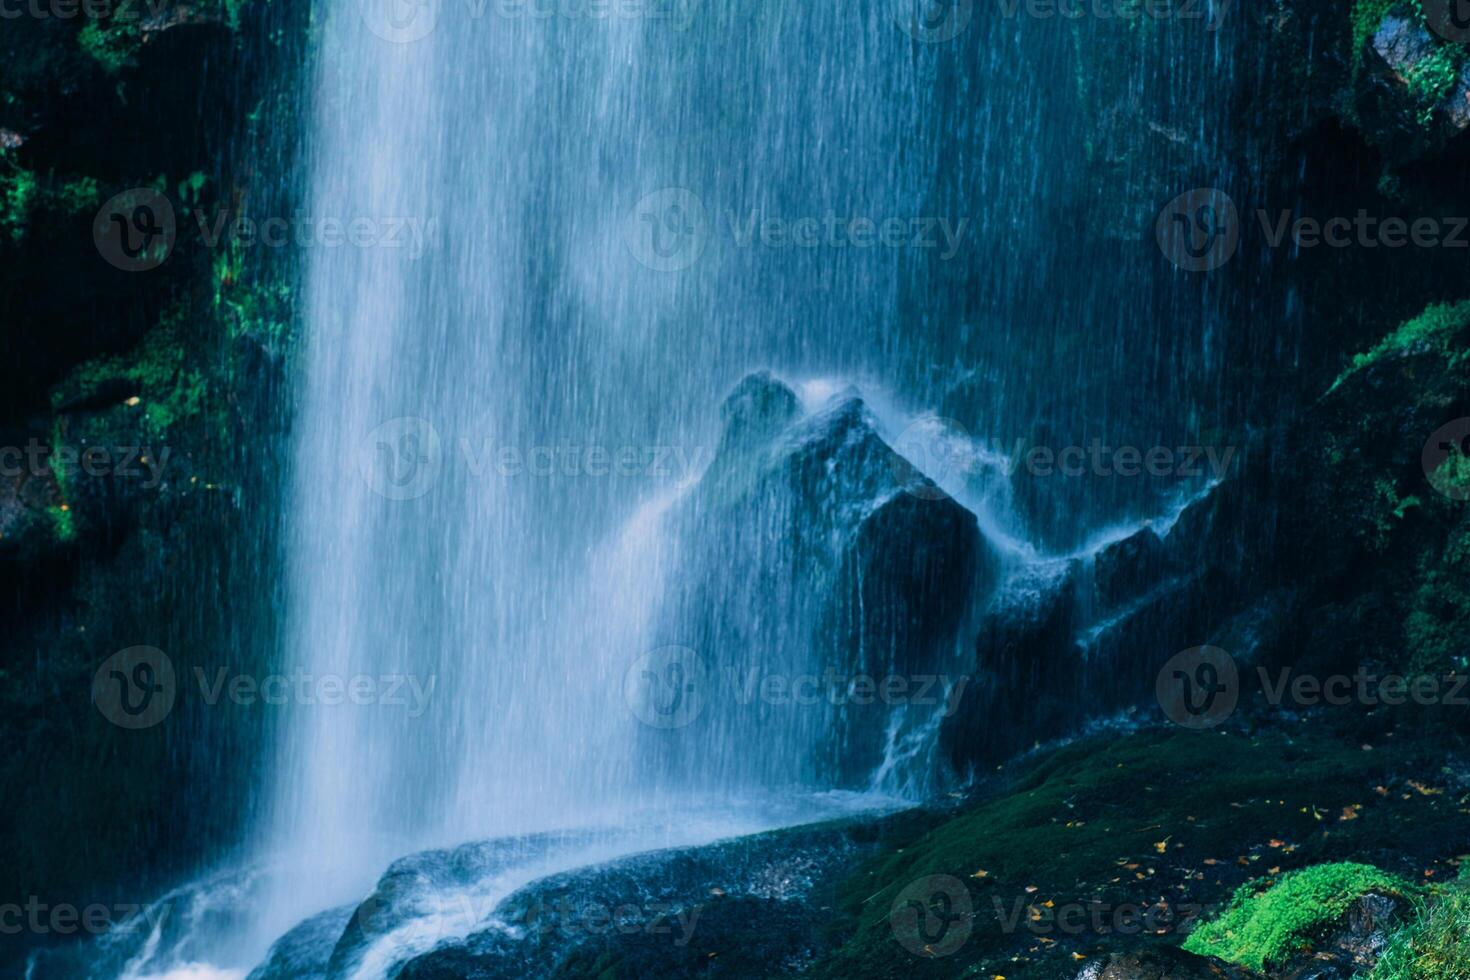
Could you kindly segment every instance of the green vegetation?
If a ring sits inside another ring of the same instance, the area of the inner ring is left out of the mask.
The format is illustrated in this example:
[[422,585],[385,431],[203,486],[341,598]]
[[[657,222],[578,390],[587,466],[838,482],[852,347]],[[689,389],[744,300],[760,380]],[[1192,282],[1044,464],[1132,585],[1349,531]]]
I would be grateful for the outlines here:
[[96,208],[100,202],[100,193],[97,179],[90,177],[84,177],[65,182],[54,194],[55,205],[63,212],[71,214],[83,212]]
[[[911,839],[894,840],[842,885],[840,947],[817,965],[814,976],[850,980],[917,976],[1052,977],[1087,955],[1136,947],[1149,937],[1123,930],[1033,931],[1027,924],[1043,924],[1067,906],[1149,907],[1163,896],[1173,910],[1223,905],[1245,881],[1281,879],[1293,871],[1386,851],[1400,853],[1402,863],[1390,869],[1408,879],[1449,873],[1457,842],[1470,827],[1464,802],[1433,786],[1404,787],[1400,773],[1435,771],[1435,766],[1410,746],[1364,748],[1359,739],[1146,732],[1122,738],[1087,740],[1027,762],[1028,775],[1004,792]],[[892,904],[904,888],[927,875],[949,875],[967,884],[975,911],[972,935],[955,955],[929,963],[897,945],[888,920]],[[1181,913],[1163,918],[1164,941],[1177,943],[1190,925]],[[1400,893],[1407,885],[1387,875],[1359,880]],[[1022,927],[1006,929],[1001,919],[1019,904]],[[1320,871],[1289,889],[1323,887]]]
[[1362,54],[1365,45],[1377,31],[1384,18],[1397,6],[1401,6],[1403,0],[1356,0],[1351,13],[1353,32],[1353,63],[1356,69],[1361,66]]
[[1440,45],[1433,54],[1410,67],[1405,76],[1409,92],[1419,109],[1419,121],[1423,126],[1431,123],[1435,110],[1457,81],[1463,56],[1456,47],[1449,45]]
[[1436,902],[1414,922],[1396,935],[1369,976],[1369,980],[1463,980],[1470,971],[1470,880],[1462,874],[1461,880],[1445,890]]
[[1374,483],[1372,493],[1372,506],[1369,520],[1360,537],[1371,551],[1381,553],[1389,547],[1393,537],[1393,532],[1409,511],[1422,505],[1420,498],[1414,495],[1401,496],[1396,481],[1389,478],[1379,478]]
[[38,187],[35,175],[31,172],[12,165],[0,173],[0,238],[16,243],[24,240],[31,210],[37,201]]
[[[1441,676],[1448,672],[1466,669],[1466,637],[1470,635],[1470,523],[1462,521],[1449,535],[1440,554],[1426,554],[1420,560],[1417,583],[1403,627],[1410,674]],[[1470,471],[1470,462],[1461,462],[1461,470]],[[1451,505],[1466,506],[1462,501],[1449,501]]]
[[182,304],[145,336],[138,348],[126,356],[100,358],[82,365],[52,393],[53,408],[63,412],[67,405],[93,397],[101,390],[116,390],[126,406],[141,411],[143,431],[150,437],[159,436],[180,422],[195,417],[202,411],[205,400],[205,382],[201,371],[189,364],[188,347],[183,336],[188,307]]
[[1440,303],[1429,306],[1419,315],[1407,321],[1370,351],[1356,355],[1350,365],[1329,389],[1329,393],[1337,388],[1351,375],[1388,357],[1424,349],[1440,352],[1450,359],[1452,368],[1465,362],[1467,351],[1454,342],[1458,335],[1470,325],[1470,300],[1455,303]]
[[[1435,48],[1429,56],[1408,67],[1403,76],[1410,99],[1415,103],[1419,125],[1427,126],[1431,123],[1435,112],[1457,80],[1466,55],[1460,46],[1444,42],[1431,34]],[[1352,10],[1352,72],[1355,80],[1361,71],[1365,48],[1387,15],[1394,14],[1424,22],[1423,8],[1419,3],[1402,0],[1356,0]]]
[[1260,971],[1283,964],[1293,956],[1310,951],[1313,934],[1336,921],[1357,901],[1370,892],[1412,899],[1417,891],[1408,882],[1368,865],[1348,862],[1315,866],[1285,875],[1274,885],[1268,881],[1251,882],[1238,890],[1223,916],[1196,929],[1183,948],[1201,955],[1214,956]]
[[52,530],[57,540],[63,543],[71,543],[76,539],[77,531],[73,514],[68,505],[63,504],[47,508],[47,512],[52,522]]
[[142,43],[142,32],[136,19],[116,17],[105,20],[91,19],[77,35],[77,41],[82,50],[99,64],[107,74],[115,74],[131,62]]

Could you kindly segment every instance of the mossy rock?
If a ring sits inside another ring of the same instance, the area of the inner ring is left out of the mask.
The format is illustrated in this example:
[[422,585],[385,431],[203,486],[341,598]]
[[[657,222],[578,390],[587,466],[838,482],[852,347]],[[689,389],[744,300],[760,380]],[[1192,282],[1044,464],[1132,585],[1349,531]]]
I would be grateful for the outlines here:
[[1291,958],[1311,952],[1320,934],[1348,912],[1351,906],[1371,893],[1407,900],[1417,900],[1417,888],[1399,877],[1361,863],[1343,862],[1310,867],[1285,875],[1274,883],[1253,882],[1240,888],[1223,914],[1193,932],[1183,946],[1186,950],[1204,956],[1213,956],[1260,971],[1285,965]]

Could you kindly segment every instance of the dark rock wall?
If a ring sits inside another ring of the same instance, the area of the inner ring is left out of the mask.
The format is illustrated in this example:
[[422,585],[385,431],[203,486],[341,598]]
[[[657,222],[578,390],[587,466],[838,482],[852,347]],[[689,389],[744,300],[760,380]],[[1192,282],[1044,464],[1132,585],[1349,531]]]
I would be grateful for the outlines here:
[[[194,670],[261,673],[275,648],[276,521],[294,317],[290,254],[205,235],[220,216],[291,214],[297,72],[304,62],[309,4],[222,3],[125,5],[132,16],[8,17],[0,34],[0,246],[0,446],[6,447],[0,498],[0,598],[5,604],[0,652],[0,709],[8,749],[0,763],[0,836],[13,843],[0,884],[0,901],[87,904],[93,901],[143,902],[205,853],[221,854],[236,844],[267,719],[258,711],[203,699]],[[124,731],[92,703],[93,672],[114,652],[141,644],[164,650],[175,671],[174,707],[151,728]],[[174,210],[172,248],[156,268],[120,268],[93,239],[110,198],[134,187],[162,196]]]

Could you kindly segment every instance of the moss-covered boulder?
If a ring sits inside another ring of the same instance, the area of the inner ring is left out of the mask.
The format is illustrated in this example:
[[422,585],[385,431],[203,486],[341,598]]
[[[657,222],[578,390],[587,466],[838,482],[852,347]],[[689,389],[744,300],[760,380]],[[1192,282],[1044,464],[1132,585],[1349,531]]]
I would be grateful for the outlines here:
[[1345,862],[1310,867],[1285,875],[1275,883],[1253,882],[1240,888],[1223,914],[1193,932],[1183,946],[1189,952],[1216,957],[1260,971],[1285,967],[1291,960],[1311,957],[1344,961],[1353,968],[1371,967],[1386,944],[1387,935],[1396,920],[1398,910],[1417,899],[1417,888],[1402,879],[1361,863]]
[[1448,31],[1447,25],[1436,25],[1425,15],[1426,4],[1401,0],[1357,0],[1353,8],[1354,78],[1352,113],[1363,134],[1392,162],[1411,161],[1438,151],[1470,126],[1470,69],[1462,43],[1435,30]]

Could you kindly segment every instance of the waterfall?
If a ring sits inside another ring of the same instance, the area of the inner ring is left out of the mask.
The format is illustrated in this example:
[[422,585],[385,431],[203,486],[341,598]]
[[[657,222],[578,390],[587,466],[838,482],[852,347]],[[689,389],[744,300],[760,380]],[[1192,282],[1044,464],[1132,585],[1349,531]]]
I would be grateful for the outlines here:
[[[1057,490],[993,478],[1011,436],[1077,441],[1098,434],[1144,446],[1186,439],[1217,390],[1217,315],[1137,233],[1160,202],[1143,174],[1112,175],[1133,194],[1109,214],[1093,207],[1101,140],[1139,140],[1122,117],[1090,115],[1106,102],[1171,129],[1182,106],[1204,123],[1159,151],[1217,166],[1213,115],[1197,108],[1226,86],[1219,37],[1169,29],[1036,20],[961,1],[937,24],[914,1],[754,3],[719,0],[533,4],[455,0],[326,0],[310,98],[306,195],[312,214],[374,229],[374,243],[307,248],[302,257],[307,332],[290,483],[285,673],[341,684],[340,703],[294,703],[281,723],[278,756],[266,762],[259,862],[280,872],[223,958],[250,967],[275,939],[316,912],[361,900],[390,861],[419,850],[536,832],[598,829],[603,836],[522,866],[544,873],[597,855],[731,834],[823,812],[791,800],[839,791],[914,800],[942,785],[933,718],[891,714],[856,732],[817,712],[786,723],[767,711],[710,710],[697,742],[649,723],[629,681],[739,668],[756,649],[786,673],[821,672],[835,655],[818,638],[863,635],[865,610],[843,608],[845,633],[832,632],[833,609],[752,588],[753,576],[779,567],[782,582],[862,582],[842,527],[797,543],[782,534],[791,504],[763,491],[731,511],[714,506],[709,476],[730,433],[720,405],[754,371],[799,394],[767,452],[794,452],[839,424],[874,432],[905,453],[905,438],[967,446],[960,488],[908,455],[965,506],[997,567],[1082,548],[1097,530],[1166,511],[1178,488],[1116,482]],[[666,817],[681,806],[713,808],[715,797],[735,815],[692,832]],[[975,604],[1000,572],[975,559]],[[893,650],[862,650],[864,668],[893,668]],[[937,663],[971,643],[959,621]],[[768,814],[735,797],[772,793]]]

